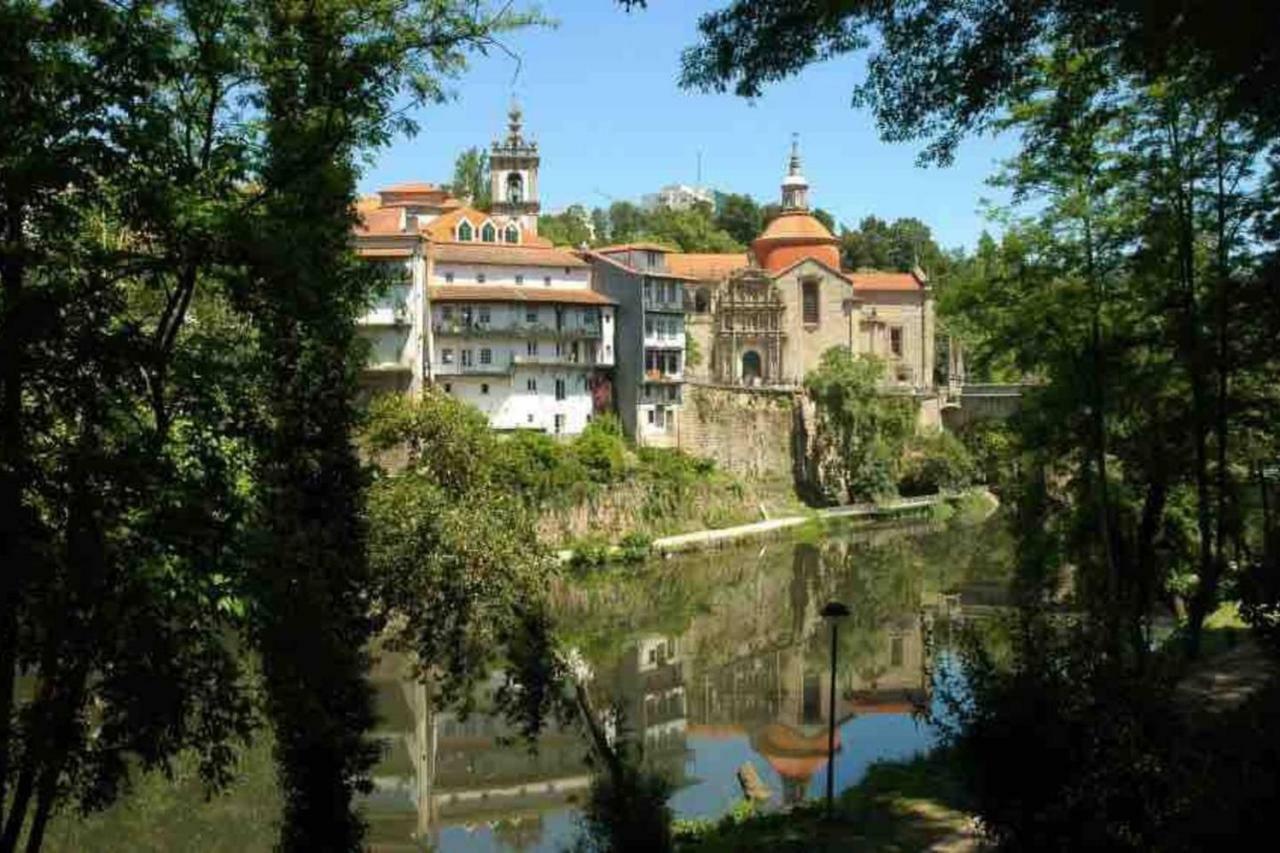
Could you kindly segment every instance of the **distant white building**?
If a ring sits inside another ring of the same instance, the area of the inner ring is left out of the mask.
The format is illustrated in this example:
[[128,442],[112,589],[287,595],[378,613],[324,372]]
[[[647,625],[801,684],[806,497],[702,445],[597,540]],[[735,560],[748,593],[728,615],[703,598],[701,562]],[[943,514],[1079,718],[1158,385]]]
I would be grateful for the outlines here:
[[387,291],[361,321],[361,333],[371,342],[366,387],[415,393],[431,383],[480,409],[497,429],[530,429],[557,434],[579,434],[596,412],[610,405],[608,370],[614,363],[614,301],[591,289],[591,266],[572,253],[557,249],[536,234],[538,157],[536,147],[521,137],[518,110],[513,109],[510,136],[495,145],[493,159],[506,165],[493,171],[494,197],[506,193],[491,214],[465,207],[430,185],[408,185],[379,193],[380,204],[362,203],[356,241],[360,255],[386,269]]
[[711,189],[704,187],[698,187],[681,184],[673,184],[662,187],[658,192],[644,195],[641,200],[641,205],[645,210],[652,211],[662,207],[678,210],[686,210],[700,203],[715,205],[715,194]]

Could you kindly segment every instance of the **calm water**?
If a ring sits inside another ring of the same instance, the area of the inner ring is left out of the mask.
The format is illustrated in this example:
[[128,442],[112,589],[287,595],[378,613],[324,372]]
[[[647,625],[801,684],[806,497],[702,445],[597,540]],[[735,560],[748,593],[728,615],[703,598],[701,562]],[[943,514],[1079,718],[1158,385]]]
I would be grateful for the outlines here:
[[[666,560],[557,590],[555,604],[568,640],[591,662],[596,707],[619,706],[622,726],[644,740],[646,759],[677,784],[672,804],[678,817],[713,817],[727,812],[742,796],[736,773],[744,763],[752,764],[777,805],[822,795],[825,784],[830,635],[818,612],[831,598],[846,602],[853,612],[840,631],[836,716],[839,745],[834,774],[839,789],[856,784],[874,760],[908,757],[931,746],[933,733],[912,711],[932,701],[928,673],[946,648],[946,626],[965,600],[978,600],[998,582],[1009,562],[998,524],[942,529],[919,524],[846,531],[815,542],[781,542]],[[500,746],[497,737],[510,733],[498,719],[477,713],[466,720],[427,710],[421,689],[399,679],[397,661],[384,661],[376,676],[387,756],[376,772],[377,791],[368,804],[375,848],[412,850],[417,837],[444,851],[561,850],[577,833],[576,805],[590,780],[583,761],[587,746],[574,729],[547,732],[534,756],[520,746]]]

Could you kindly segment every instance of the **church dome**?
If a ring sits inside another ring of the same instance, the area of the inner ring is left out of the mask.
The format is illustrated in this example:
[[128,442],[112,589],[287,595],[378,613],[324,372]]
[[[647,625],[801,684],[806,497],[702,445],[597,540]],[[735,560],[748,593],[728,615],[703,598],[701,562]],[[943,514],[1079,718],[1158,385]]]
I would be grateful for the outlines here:
[[782,211],[751,244],[758,264],[770,272],[777,272],[803,259],[812,258],[838,270],[840,266],[839,241],[822,223],[805,209]]
[[808,210],[808,184],[802,173],[797,139],[793,136],[788,172],[782,182],[782,212],[769,223],[764,230],[751,244],[758,265],[771,272],[778,272],[804,259],[814,259],[836,270],[840,268],[839,240]]

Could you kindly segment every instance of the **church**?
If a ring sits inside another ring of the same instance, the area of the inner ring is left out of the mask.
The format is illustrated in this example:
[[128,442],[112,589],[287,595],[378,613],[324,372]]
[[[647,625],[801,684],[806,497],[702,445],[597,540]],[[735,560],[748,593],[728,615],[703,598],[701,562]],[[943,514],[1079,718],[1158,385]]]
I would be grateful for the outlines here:
[[793,142],[788,171],[781,184],[781,212],[769,222],[744,254],[668,253],[667,269],[692,281],[686,287],[686,331],[694,349],[702,355],[699,366],[688,369],[689,381],[745,387],[792,387],[800,385],[827,349],[840,346],[882,358],[886,365],[885,385],[892,390],[925,398],[934,396],[935,307],[930,284],[921,270],[906,273],[841,269],[839,239],[809,211],[809,185],[802,173],[798,146]]

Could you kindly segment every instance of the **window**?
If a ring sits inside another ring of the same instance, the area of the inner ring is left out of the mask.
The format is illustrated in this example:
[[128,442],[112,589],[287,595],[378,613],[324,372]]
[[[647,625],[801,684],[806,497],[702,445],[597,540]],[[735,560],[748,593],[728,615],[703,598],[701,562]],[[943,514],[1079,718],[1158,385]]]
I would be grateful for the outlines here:
[[454,273],[450,271],[444,273],[444,279],[446,283],[453,283],[454,279]]
[[655,333],[655,320],[651,317],[646,317],[645,322],[645,333],[646,337],[652,337]]
[[709,309],[709,293],[707,289],[703,288],[699,288],[694,295],[694,309],[696,313],[706,313]]
[[802,289],[802,319],[805,324],[816,324],[820,322],[819,305],[819,282],[815,280],[806,280],[801,283]]
[[653,299],[653,284],[647,277],[644,282],[643,289],[644,300],[650,303]]
[[489,385],[486,383],[481,383],[480,390],[482,395],[489,395]]
[[890,327],[890,351],[895,356],[900,358],[903,354],[903,329],[900,327]]
[[552,285],[552,277],[548,275],[544,277],[544,286],[549,287]]
[[532,356],[536,356],[538,353],[538,342],[531,340],[527,342],[527,355]]
[[492,350],[489,348],[480,348],[480,364],[485,365],[490,365],[492,362]]
[[481,284],[485,283],[486,279],[485,273],[481,272],[477,274],[476,279],[477,283],[481,283]]
[[463,349],[461,352],[461,365],[464,367],[468,367],[473,365],[473,352],[469,349]]
[[506,185],[507,201],[512,204],[518,204],[522,202],[523,198],[523,181],[522,176],[518,173],[513,172],[508,174],[506,181]]
[[537,382],[536,378],[529,378],[526,383],[527,391],[537,393]]
[[450,365],[454,363],[454,352],[452,348],[444,348],[441,352],[441,360],[443,364]]
[[461,319],[464,324],[470,326],[473,319],[473,308],[469,305],[465,305],[460,309]]
[[445,393],[452,393],[452,388],[451,383],[443,383],[443,389]]
[[904,641],[903,637],[894,637],[891,641],[891,666],[896,667],[902,666],[904,661]]
[[647,422],[652,426],[655,422],[655,413],[652,408],[647,411]]
[[646,251],[648,268],[657,268],[659,265],[659,254],[655,251]]
[[534,415],[532,413],[528,413],[526,417],[527,423],[533,423],[534,419]]
[[524,281],[524,276],[521,274],[515,274],[515,281],[516,285],[523,285]]
[[555,379],[555,399],[558,401],[562,401],[566,399],[566,383],[564,379]]
[[492,243],[497,241],[497,231],[494,225],[490,222],[486,222],[481,229],[481,239],[483,242]]
[[536,308],[530,308],[526,310],[526,322],[532,324],[538,322],[538,312]]
[[565,416],[562,414],[556,414],[554,417],[554,431],[557,435],[563,433],[565,424]]
[[508,243],[515,244],[519,242],[519,231],[514,224],[509,224],[505,230],[505,241]]
[[481,306],[478,311],[478,322],[482,324],[488,324],[491,320],[491,309],[487,306]]
[[464,220],[458,226],[457,234],[459,242],[469,242],[473,240],[474,233],[472,225],[468,221]]
[[452,306],[443,306],[441,312],[442,320],[448,321],[452,320],[453,316],[453,310]]

